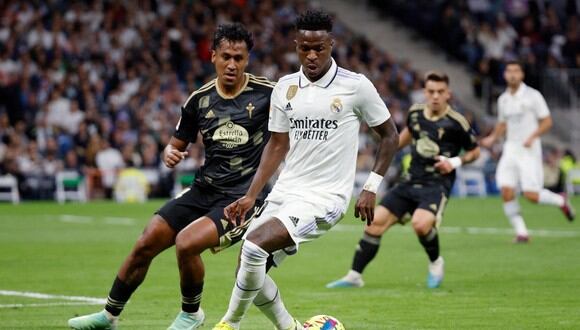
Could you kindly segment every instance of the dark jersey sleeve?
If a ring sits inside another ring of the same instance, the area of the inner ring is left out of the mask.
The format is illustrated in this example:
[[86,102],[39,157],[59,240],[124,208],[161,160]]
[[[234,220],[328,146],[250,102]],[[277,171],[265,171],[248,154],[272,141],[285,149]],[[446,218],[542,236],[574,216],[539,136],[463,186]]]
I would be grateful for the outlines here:
[[464,150],[469,151],[475,149],[478,145],[475,134],[474,130],[470,127],[466,130],[462,127],[460,127],[460,139],[461,145]]
[[181,108],[181,118],[177,124],[174,136],[175,137],[181,140],[186,141],[191,143],[195,143],[198,133],[198,122],[195,113],[194,109],[189,105],[194,102],[190,102]]

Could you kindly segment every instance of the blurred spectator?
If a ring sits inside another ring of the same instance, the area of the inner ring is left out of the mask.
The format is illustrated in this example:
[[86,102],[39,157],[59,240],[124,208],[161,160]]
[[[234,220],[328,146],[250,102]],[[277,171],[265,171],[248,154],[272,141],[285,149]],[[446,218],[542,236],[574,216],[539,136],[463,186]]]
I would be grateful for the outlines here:
[[113,148],[105,138],[100,141],[101,146],[99,151],[96,153],[96,157],[95,159],[97,167],[100,172],[102,180],[102,185],[105,191],[105,196],[110,199],[112,196],[112,190],[117,178],[118,171],[126,166],[122,154],[118,149]]
[[[555,67],[578,68],[578,55],[580,51],[578,36],[580,26],[578,22],[580,11],[580,4],[576,1],[561,0],[549,1],[505,0],[500,1],[480,0],[436,1],[431,2],[419,1],[391,1],[367,0],[372,4],[424,34],[429,39],[437,42],[450,54],[467,62],[478,74],[476,81],[476,91],[482,88],[481,82],[487,77],[496,84],[504,83],[501,75],[503,63],[512,60],[521,60],[526,66],[527,84],[540,89],[538,76],[545,67]],[[477,92],[478,96],[488,94]]]

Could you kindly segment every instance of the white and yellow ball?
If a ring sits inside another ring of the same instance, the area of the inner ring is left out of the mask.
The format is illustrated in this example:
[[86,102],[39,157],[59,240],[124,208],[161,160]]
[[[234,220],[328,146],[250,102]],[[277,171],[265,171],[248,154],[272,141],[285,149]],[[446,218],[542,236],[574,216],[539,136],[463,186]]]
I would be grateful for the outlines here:
[[304,329],[307,330],[345,330],[345,328],[339,320],[334,317],[327,315],[316,315],[311,318],[304,323]]

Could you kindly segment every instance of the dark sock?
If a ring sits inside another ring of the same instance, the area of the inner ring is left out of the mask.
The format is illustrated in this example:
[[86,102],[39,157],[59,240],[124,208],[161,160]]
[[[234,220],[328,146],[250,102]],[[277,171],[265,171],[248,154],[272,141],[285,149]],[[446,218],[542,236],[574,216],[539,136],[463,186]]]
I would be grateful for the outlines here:
[[363,270],[368,264],[374,258],[378,251],[381,237],[374,236],[364,233],[363,238],[359,242],[353,260],[352,266],[352,270],[362,274]]
[[125,305],[134,291],[135,291],[137,287],[133,287],[125,283],[116,277],[113,284],[108,296],[106,306],[105,304],[105,309],[114,316],[118,316],[122,311]]
[[181,292],[182,290],[182,311],[189,313],[194,313],[198,311],[200,306],[203,288],[203,282],[199,283],[193,283],[186,287],[182,287]]
[[277,266],[274,261],[274,258],[273,254],[270,253],[270,254],[267,260],[266,265],[266,272],[267,274],[272,267],[277,267]]
[[427,235],[418,237],[420,242],[424,248],[428,256],[430,261],[433,262],[439,257],[439,246],[438,233],[436,228],[434,226]]

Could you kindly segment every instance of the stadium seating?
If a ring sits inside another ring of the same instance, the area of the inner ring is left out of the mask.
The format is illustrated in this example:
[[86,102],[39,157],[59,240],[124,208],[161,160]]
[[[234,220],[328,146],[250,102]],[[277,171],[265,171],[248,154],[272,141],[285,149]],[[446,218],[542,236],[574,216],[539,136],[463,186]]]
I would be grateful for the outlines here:
[[79,173],[75,171],[60,171],[55,175],[56,183],[56,191],[55,196],[56,200],[60,203],[64,203],[68,200],[74,201],[85,202],[87,201],[87,191],[84,177]]
[[18,204],[20,201],[20,196],[18,188],[18,184],[16,178],[11,175],[0,176],[0,200],[5,200],[10,201],[14,204]]
[[457,171],[455,184],[456,188],[457,195],[460,197],[472,196],[485,197],[487,196],[487,192],[485,178],[483,172],[478,169],[460,168],[455,171]]

